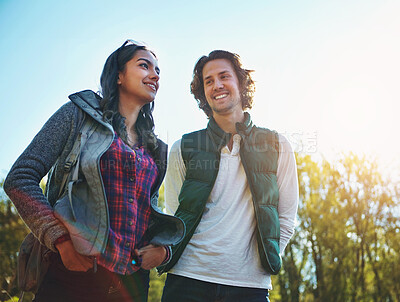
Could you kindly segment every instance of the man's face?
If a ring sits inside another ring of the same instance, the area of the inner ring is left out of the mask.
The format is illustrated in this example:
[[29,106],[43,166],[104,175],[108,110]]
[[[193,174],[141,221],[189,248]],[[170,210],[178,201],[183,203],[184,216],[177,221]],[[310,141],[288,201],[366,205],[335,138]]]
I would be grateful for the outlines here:
[[230,61],[226,59],[216,59],[206,63],[203,69],[203,75],[204,91],[206,99],[213,112],[213,116],[218,115],[226,115],[238,111],[242,111],[242,107],[240,95],[239,81],[234,70],[234,68]]

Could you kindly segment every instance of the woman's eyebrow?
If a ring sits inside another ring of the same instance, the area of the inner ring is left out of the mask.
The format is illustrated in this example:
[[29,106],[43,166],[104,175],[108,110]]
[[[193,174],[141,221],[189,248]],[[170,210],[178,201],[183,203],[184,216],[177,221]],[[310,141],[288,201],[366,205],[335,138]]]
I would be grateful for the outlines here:
[[[151,61],[145,58],[139,58],[138,57],[137,62],[141,60],[145,61],[147,63],[152,66],[154,65]],[[158,66],[155,67],[156,71],[160,72],[160,70]]]

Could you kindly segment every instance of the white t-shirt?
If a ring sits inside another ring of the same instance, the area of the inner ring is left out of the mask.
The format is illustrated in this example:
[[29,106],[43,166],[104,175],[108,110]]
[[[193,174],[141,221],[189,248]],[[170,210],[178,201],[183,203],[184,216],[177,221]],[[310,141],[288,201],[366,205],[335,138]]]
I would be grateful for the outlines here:
[[[176,265],[171,269],[170,273],[209,282],[242,287],[262,288],[272,289],[270,276],[261,265],[256,238],[256,222],[251,194],[239,153],[241,137],[237,133],[233,138],[233,147],[231,151],[226,146],[222,149],[219,170],[214,186],[206,204],[205,210],[199,224]],[[280,145],[277,172],[277,179],[279,191],[279,204],[278,208],[280,225],[280,249],[282,253],[293,233],[298,203],[298,186],[295,157],[290,144],[284,136],[279,135]],[[174,214],[179,205],[178,196],[185,178],[186,170],[181,154],[181,141],[179,140],[172,145],[169,157],[165,185],[166,208],[169,213]]]

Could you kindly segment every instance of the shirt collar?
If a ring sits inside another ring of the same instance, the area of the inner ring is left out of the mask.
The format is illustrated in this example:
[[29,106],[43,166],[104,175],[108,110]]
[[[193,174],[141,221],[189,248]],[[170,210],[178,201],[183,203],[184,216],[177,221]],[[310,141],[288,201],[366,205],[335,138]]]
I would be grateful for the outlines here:
[[[220,152],[223,147],[228,144],[231,138],[232,134],[224,132],[218,125],[213,117],[211,117],[207,127],[207,131],[211,138],[217,151]],[[249,113],[244,111],[244,121],[236,123],[236,129],[239,135],[243,138],[249,135],[253,127],[253,124]]]

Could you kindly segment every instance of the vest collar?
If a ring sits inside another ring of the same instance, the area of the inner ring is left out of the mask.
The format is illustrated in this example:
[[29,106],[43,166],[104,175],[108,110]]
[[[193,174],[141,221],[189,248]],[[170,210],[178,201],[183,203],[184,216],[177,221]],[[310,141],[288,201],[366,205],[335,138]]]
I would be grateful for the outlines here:
[[[213,117],[211,117],[207,127],[207,131],[211,138],[217,150],[219,151],[226,145],[227,145],[231,138],[232,134],[224,132],[218,125]],[[252,128],[253,128],[253,124],[249,113],[244,111],[244,122],[236,122],[236,128],[237,132],[242,138],[249,135]]]
[[248,112],[244,112],[244,121],[241,123],[237,122],[236,125],[236,129],[238,133],[239,134],[243,137],[244,136],[248,136],[250,133],[253,127],[253,123],[251,119],[250,115]]

